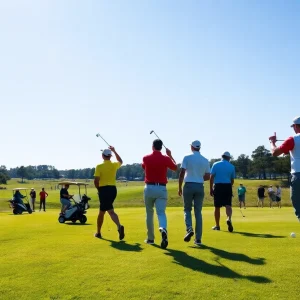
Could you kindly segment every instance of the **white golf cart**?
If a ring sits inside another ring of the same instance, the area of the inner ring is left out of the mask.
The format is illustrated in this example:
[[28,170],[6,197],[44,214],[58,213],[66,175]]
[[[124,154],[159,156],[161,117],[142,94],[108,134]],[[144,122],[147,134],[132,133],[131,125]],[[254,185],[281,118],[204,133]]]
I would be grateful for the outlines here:
[[[70,186],[74,186],[74,185],[78,187],[79,194],[76,198],[75,196],[69,199],[72,199],[74,203],[70,208],[65,211],[65,214],[61,215],[60,214],[58,219],[59,223],[65,223],[65,221],[71,221],[74,223],[78,220],[79,220],[81,224],[85,224],[87,220],[87,219],[86,215],[85,217],[86,211],[89,207],[88,201],[92,199],[87,196],[87,189],[88,183],[80,182],[64,181],[57,184],[63,186],[69,185]],[[85,187],[85,195],[84,193],[81,197],[81,187]]]
[[[14,188],[12,191],[13,195],[11,200],[9,200],[10,204],[9,205],[13,210],[13,214],[18,215],[16,214],[21,214],[24,212],[28,212],[30,215],[32,212],[32,210],[28,201],[27,194],[27,192],[28,188]],[[20,191],[22,191],[26,194],[24,196]],[[27,203],[24,203],[23,200],[25,199]]]

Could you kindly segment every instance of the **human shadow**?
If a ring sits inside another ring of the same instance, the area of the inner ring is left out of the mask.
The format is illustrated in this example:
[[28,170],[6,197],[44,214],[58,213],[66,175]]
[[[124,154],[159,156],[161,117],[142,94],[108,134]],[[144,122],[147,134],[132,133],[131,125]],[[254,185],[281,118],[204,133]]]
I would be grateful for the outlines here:
[[264,238],[285,238],[285,236],[276,235],[268,234],[255,233],[245,232],[244,232],[235,231],[231,233],[234,234],[239,234],[247,237]]
[[[217,259],[216,260],[217,265],[214,265],[189,255],[182,251],[167,248],[165,255],[173,257],[174,263],[183,267],[188,268],[194,271],[200,272],[208,275],[215,276],[223,278],[240,279],[246,279],[253,282],[262,284],[265,283],[270,283],[271,281],[270,279],[262,276],[258,276],[242,275],[229,268],[224,265]],[[153,246],[160,248],[158,245],[154,245]]]
[[73,223],[64,223],[65,225],[76,226],[80,226],[93,225],[89,223],[85,223],[83,224],[79,222],[80,223],[75,223],[71,222]]
[[230,260],[235,261],[248,262],[246,263],[257,265],[264,265],[265,263],[265,258],[252,258],[244,254],[238,253],[230,252],[220,249],[204,245],[201,245],[201,247],[195,247],[199,249],[204,249],[209,250],[214,254],[219,257]]
[[102,238],[100,239],[106,241],[107,241],[111,243],[111,247],[112,247],[119,250],[123,251],[136,252],[141,252],[142,250],[141,245],[140,243],[130,244],[126,243],[126,241],[116,241],[108,239]]

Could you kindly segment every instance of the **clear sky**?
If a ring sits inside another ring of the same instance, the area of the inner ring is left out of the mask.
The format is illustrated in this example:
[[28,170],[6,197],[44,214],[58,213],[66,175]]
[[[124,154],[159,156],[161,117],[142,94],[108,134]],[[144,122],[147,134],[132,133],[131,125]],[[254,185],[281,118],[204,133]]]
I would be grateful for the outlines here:
[[0,162],[9,168],[24,165],[48,164],[60,169],[93,167],[101,161],[100,150],[106,147],[103,141],[95,136],[99,132],[119,152],[125,164],[141,162],[143,156],[151,151],[153,136],[148,133],[154,129],[172,152],[177,162],[181,162],[183,156],[189,152],[189,145],[194,138],[202,142],[202,154],[209,158],[218,158],[227,149],[235,158],[242,153],[250,155],[257,146],[264,145],[269,148],[268,137],[276,130],[278,138],[284,139],[292,134],[290,127],[291,120],[300,113],[299,101],[300,91],[300,1],[240,1],[220,0],[210,1],[138,0],[134,1],[66,0],[0,0],[0,87],[1,135]]

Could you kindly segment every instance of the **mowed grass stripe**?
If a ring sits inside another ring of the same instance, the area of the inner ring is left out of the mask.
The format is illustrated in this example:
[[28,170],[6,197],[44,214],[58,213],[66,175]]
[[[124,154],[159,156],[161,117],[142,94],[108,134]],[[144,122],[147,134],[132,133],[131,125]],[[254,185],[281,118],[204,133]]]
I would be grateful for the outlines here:
[[[159,249],[160,237],[155,219],[156,233],[156,246],[147,245],[142,242],[146,236],[145,221],[145,212],[143,208],[119,208],[117,211],[126,229],[125,242],[119,242],[116,227],[106,215],[102,233],[105,239],[100,240],[93,237],[96,221],[97,209],[87,210],[88,225],[70,225],[57,223],[57,210],[29,215],[15,216],[4,213],[0,213],[0,249],[1,299],[97,299],[105,297],[107,299],[239,299],[285,299],[298,299],[299,287],[298,279],[300,274],[296,258],[300,255],[299,238],[300,232],[292,208],[272,209],[262,209],[252,208],[244,210],[246,217],[242,217],[238,209],[234,209],[233,223],[235,228],[235,233],[228,233],[223,209],[221,220],[221,232],[215,232],[210,229],[214,224],[212,208],[203,208],[204,229],[203,234],[203,247],[199,248],[190,243],[183,243],[183,237],[185,232],[182,208],[167,208],[169,227],[169,246],[167,250]],[[289,234],[293,231],[297,233],[297,238],[290,238]]]

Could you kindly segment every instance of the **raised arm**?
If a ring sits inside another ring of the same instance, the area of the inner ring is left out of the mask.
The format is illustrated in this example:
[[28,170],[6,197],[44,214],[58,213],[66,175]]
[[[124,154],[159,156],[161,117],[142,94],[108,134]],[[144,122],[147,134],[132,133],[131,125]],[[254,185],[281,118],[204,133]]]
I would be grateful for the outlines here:
[[114,153],[117,160],[122,166],[123,162],[121,158],[117,152],[116,151],[114,147],[112,146],[110,146],[109,149]]
[[174,171],[178,170],[177,169],[177,165],[176,162],[172,156],[171,151],[168,149],[166,149],[166,153],[168,157],[169,157],[171,161],[169,162],[172,162],[168,165],[168,169],[169,168]]

